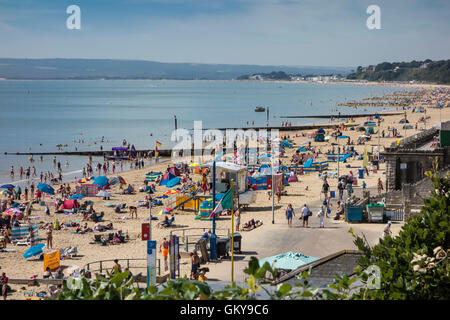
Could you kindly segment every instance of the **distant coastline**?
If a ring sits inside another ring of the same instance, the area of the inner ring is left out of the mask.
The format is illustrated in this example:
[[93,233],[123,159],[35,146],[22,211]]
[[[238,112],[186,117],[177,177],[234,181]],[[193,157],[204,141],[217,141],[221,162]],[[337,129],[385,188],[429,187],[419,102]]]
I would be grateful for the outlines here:
[[226,79],[149,79],[113,79],[109,78],[89,79],[48,79],[16,79],[0,78],[0,81],[169,81],[202,82],[240,82],[263,83],[305,84],[330,85],[349,85],[372,86],[387,86],[392,87],[415,88],[434,88],[443,87],[450,88],[450,85],[446,84],[428,83],[418,83],[396,82],[359,81],[328,81],[320,82],[316,81],[298,80],[248,80]]

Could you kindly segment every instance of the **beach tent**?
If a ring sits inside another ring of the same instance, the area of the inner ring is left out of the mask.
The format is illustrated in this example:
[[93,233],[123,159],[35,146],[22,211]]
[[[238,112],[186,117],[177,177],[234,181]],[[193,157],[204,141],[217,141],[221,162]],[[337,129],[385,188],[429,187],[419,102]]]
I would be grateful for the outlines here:
[[288,252],[286,253],[277,255],[258,260],[261,267],[266,261],[273,267],[279,269],[290,270],[294,270],[302,266],[315,261],[319,259],[319,258],[308,256],[301,253]]
[[166,187],[169,188],[174,187],[176,185],[180,184],[180,179],[181,181],[180,177],[175,177],[173,178],[168,181],[167,180]]
[[176,176],[180,176],[181,174],[180,170],[175,166],[174,166],[170,168],[169,171],[172,175]]
[[313,162],[313,159],[311,158],[309,159],[308,159],[305,163],[303,167],[306,168],[310,168]]
[[11,241],[16,241],[20,240],[25,239],[29,236],[29,228],[30,226],[33,230],[34,238],[33,240],[37,243],[39,239],[38,230],[38,226],[35,224],[22,224],[18,227],[14,226],[12,228]]
[[285,147],[291,148],[292,146],[292,145],[289,141],[285,140],[283,140],[280,145],[280,147],[284,148]]
[[169,172],[166,172],[162,177],[161,182],[160,180],[160,185],[166,185],[171,179],[176,178],[176,176]]
[[65,200],[63,204],[61,205],[60,209],[65,210],[63,209],[69,210],[80,207],[77,201],[78,200]]
[[40,254],[43,252],[43,248],[47,245],[45,244],[36,244],[28,249],[23,255],[24,258],[29,258]]
[[103,188],[108,185],[109,181],[107,177],[105,176],[99,176],[94,179],[93,184],[96,184],[99,189]]

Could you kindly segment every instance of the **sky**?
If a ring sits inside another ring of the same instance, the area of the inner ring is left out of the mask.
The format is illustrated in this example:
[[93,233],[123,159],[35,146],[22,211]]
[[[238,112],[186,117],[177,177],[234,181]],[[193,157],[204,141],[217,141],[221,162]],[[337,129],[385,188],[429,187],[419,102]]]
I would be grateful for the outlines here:
[[[76,58],[146,60],[168,62],[310,66],[365,66],[385,61],[438,60],[450,58],[450,1],[445,0],[234,0],[23,0],[0,0],[0,58]],[[69,5],[79,5],[81,13],[81,30],[67,29],[66,22],[70,15],[65,12]],[[370,30],[365,23],[370,15],[366,11],[370,5],[377,5],[380,9],[381,29]]]

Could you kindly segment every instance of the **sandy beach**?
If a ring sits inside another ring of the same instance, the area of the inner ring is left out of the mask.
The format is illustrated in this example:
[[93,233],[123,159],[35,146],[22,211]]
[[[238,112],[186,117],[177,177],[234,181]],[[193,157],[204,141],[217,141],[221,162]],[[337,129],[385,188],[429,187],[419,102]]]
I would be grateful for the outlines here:
[[[294,182],[286,187],[287,195],[281,197],[280,204],[275,200],[275,224],[271,223],[272,217],[271,204],[266,190],[257,191],[257,200],[247,210],[241,212],[241,225],[252,219],[263,221],[263,225],[249,232],[242,232],[244,252],[236,263],[236,278],[239,282],[244,279],[242,268],[253,254],[262,259],[268,255],[290,251],[297,251],[319,258],[343,249],[356,249],[348,232],[351,226],[357,232],[364,232],[371,243],[376,243],[385,224],[365,224],[351,225],[341,220],[325,219],[325,229],[318,229],[318,219],[315,214],[321,201],[320,196],[322,181],[315,172],[298,176],[300,182]],[[146,193],[141,192],[131,195],[119,195],[119,185],[111,187],[112,198],[108,200],[96,197],[85,198],[93,201],[95,210],[105,214],[102,224],[112,222],[115,230],[121,230],[130,238],[125,244],[102,246],[98,244],[89,244],[97,233],[75,234],[75,228],[69,227],[53,231],[53,249],[62,249],[76,245],[80,256],[60,261],[63,267],[74,266],[82,267],[86,264],[98,260],[134,258],[146,258],[146,242],[140,239],[141,225],[149,216],[149,209],[138,207],[138,219],[121,220],[120,217],[129,217],[128,209],[123,213],[115,213],[114,208],[106,207],[104,203],[124,203],[128,206],[137,206],[138,201],[145,199]],[[8,248],[17,250],[13,252],[0,252],[0,268],[11,279],[26,279],[33,275],[42,278],[43,271],[43,262],[35,258],[25,259],[22,254],[30,247],[9,244]],[[152,238],[158,241],[158,247],[163,237],[168,237],[171,231],[183,228],[211,228],[211,221],[193,220],[197,213],[176,209],[174,227],[163,229],[157,228],[153,222]],[[331,142],[335,142],[333,137],[329,142],[315,142],[305,136],[306,131],[287,131],[286,133],[297,148],[287,149],[282,164],[289,166],[291,158],[301,143],[309,142],[321,152],[315,161],[323,161],[327,159],[326,153],[332,148]],[[378,127],[374,127],[375,133],[365,145],[356,145],[357,138],[364,133],[348,129],[342,132],[354,142],[354,149],[361,155],[367,145],[367,151],[377,153],[378,140],[382,148],[402,138],[396,137],[387,137],[378,139]],[[119,174],[137,190],[144,186],[145,174],[151,171],[165,172],[171,160]],[[298,213],[305,202],[314,210],[310,222],[311,227],[307,230],[302,229],[296,217],[293,228],[288,228],[285,217],[285,209],[290,202]],[[79,214],[67,215],[54,213],[55,208],[51,206],[51,213],[48,217],[44,212],[45,207],[34,203],[32,214],[33,222],[54,222],[57,218],[61,224],[80,221],[83,217]],[[220,281],[230,281],[229,260],[218,263],[207,263],[210,270],[208,277]],[[441,121],[450,120],[448,109],[427,108],[426,115],[431,117],[425,121],[427,129]],[[379,177],[385,185],[385,164],[382,163],[377,173],[371,172],[364,180],[369,191],[376,192]],[[387,126],[396,128],[402,136],[405,131],[399,123],[404,115],[384,116],[379,129],[388,133]],[[363,162],[356,157],[339,166],[340,175],[348,174],[351,170],[356,177]],[[410,136],[422,131],[424,125],[421,121],[415,130],[415,124],[424,114],[406,110],[407,118],[414,129],[408,129],[406,135]],[[9,299],[25,299],[25,292],[32,289],[21,290],[22,285],[11,285],[15,292],[10,295]],[[428,94],[434,89],[446,87],[440,85],[398,84],[399,87],[410,87],[426,89]],[[220,217],[216,222],[216,227],[220,229],[231,228],[230,217]],[[188,259],[181,259],[181,275],[189,274],[190,264]],[[392,229],[394,236],[401,229],[402,223],[394,223]],[[337,179],[329,179],[330,189],[337,191]],[[428,106],[434,106],[436,101],[430,96],[425,96]],[[337,172],[337,164],[330,162],[328,172]],[[157,186],[157,193],[161,194],[169,189],[164,186]],[[351,123],[359,126],[368,119],[360,118]],[[360,179],[354,190],[359,194],[362,188]],[[332,202],[332,217],[337,209],[335,198]],[[154,207],[152,212],[155,216],[164,206]],[[46,195],[44,199],[48,203],[57,197]],[[45,239],[45,230],[39,229],[40,239]],[[191,174],[195,182],[201,179],[199,174]],[[93,229],[94,222],[89,221],[88,226]],[[332,130],[326,130],[325,137],[331,134]],[[77,183],[71,182],[71,188],[75,189]],[[45,286],[41,286],[39,290],[46,290]],[[373,84],[359,83],[364,86]]]

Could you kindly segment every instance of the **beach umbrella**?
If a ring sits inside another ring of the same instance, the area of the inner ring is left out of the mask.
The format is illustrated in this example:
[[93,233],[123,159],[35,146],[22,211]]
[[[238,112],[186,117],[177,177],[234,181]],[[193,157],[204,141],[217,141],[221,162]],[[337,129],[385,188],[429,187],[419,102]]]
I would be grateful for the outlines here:
[[43,183],[41,183],[37,185],[38,190],[40,190],[42,192],[49,194],[54,195],[54,191],[53,187],[50,186],[50,185]]
[[11,194],[13,193],[8,190],[4,190],[1,192],[2,195]]
[[82,178],[77,181],[79,183],[86,183],[91,179],[87,178]]
[[310,168],[313,162],[313,159],[311,158],[309,159],[308,159],[305,163],[303,167],[306,168]]
[[170,213],[173,209],[169,208],[165,208],[161,210],[158,214],[160,217],[163,213],[164,214]]
[[72,195],[69,199],[70,200],[80,200],[84,198],[84,196],[80,194],[74,194],[76,195]]
[[301,253],[288,252],[286,253],[277,255],[258,260],[261,267],[266,261],[272,266],[278,269],[293,270],[299,267],[318,260],[318,258],[305,255]]
[[2,185],[0,188],[5,189],[14,189],[15,187],[14,185],[10,184],[4,184],[6,185]]
[[119,184],[119,178],[117,177],[112,177],[109,181],[109,185],[112,185],[110,186],[114,185]]
[[38,244],[33,246],[26,251],[23,256],[25,258],[29,258],[39,254],[42,253],[43,249],[46,245],[44,244]]
[[108,178],[105,176],[99,176],[94,179],[93,184],[97,184],[98,186],[98,188],[102,188],[106,186],[107,184],[108,186]]

